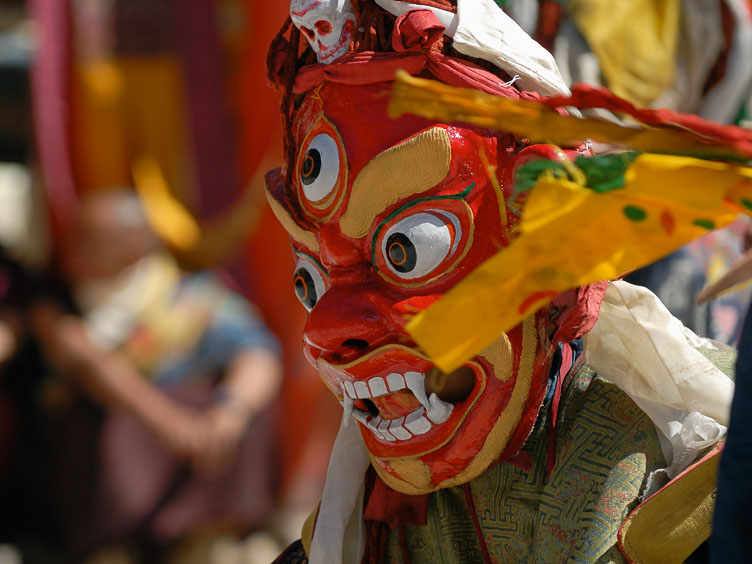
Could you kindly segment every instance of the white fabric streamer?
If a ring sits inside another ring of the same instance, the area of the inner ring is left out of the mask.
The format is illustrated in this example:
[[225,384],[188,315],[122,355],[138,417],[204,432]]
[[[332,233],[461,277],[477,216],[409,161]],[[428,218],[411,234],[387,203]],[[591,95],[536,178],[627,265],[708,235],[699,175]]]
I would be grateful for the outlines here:
[[511,75],[520,74],[522,89],[536,91],[544,96],[561,95],[569,95],[570,91],[565,83],[551,54],[535,41],[496,4],[491,0],[458,0],[457,14],[459,21],[457,30],[453,36],[454,48],[466,55],[487,60]]
[[361,561],[365,548],[365,528],[362,517],[363,511],[364,477],[370,463],[369,457],[361,436],[359,425],[351,425],[347,427],[341,426],[331,454],[325,485],[310,551],[309,560],[311,564],[347,564]]

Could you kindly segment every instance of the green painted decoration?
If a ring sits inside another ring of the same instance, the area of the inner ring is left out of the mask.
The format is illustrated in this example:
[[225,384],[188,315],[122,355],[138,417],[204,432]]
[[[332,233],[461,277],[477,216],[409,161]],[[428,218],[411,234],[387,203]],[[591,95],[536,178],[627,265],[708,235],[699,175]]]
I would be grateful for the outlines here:
[[692,224],[709,230],[715,229],[716,226],[714,221],[707,219],[698,219],[692,222],[694,223]]
[[[586,187],[597,192],[606,192],[624,187],[626,171],[640,153],[631,151],[611,154],[588,157],[578,157],[573,161],[573,166],[579,169],[586,176]],[[542,174],[549,172],[556,178],[567,178],[572,179],[564,165],[559,161],[540,159],[523,164],[515,171],[515,194],[523,193],[533,188]]]
[[592,189],[597,192],[607,192],[616,189],[622,188],[625,184],[625,172],[640,153],[632,151],[592,157],[579,157],[575,159],[575,165],[584,172],[587,178],[587,187]]
[[639,222],[645,220],[647,216],[647,212],[641,208],[634,206],[629,205],[624,207],[623,212],[626,217],[630,220],[635,222]]

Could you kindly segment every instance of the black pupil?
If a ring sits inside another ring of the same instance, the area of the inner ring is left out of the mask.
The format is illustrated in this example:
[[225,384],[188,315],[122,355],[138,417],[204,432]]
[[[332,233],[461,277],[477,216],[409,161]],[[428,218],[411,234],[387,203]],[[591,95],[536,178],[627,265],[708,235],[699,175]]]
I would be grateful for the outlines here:
[[313,308],[317,301],[315,285],[311,275],[305,268],[300,268],[295,272],[294,283],[295,292],[299,300],[309,309]]
[[318,150],[314,149],[309,149],[304,156],[301,168],[301,180],[304,185],[311,185],[319,177],[321,170],[321,156]]
[[415,268],[417,260],[416,250],[414,245],[406,235],[402,233],[395,233],[388,237],[386,245],[387,257],[392,267],[398,272],[403,273],[407,273],[411,271]]

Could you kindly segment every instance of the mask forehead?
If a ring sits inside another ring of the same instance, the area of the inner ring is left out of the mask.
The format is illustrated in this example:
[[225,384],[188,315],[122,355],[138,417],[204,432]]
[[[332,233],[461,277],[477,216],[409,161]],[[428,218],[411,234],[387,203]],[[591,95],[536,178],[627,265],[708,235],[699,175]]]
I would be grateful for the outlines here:
[[296,144],[300,151],[304,139],[319,117],[324,116],[336,127],[347,151],[350,176],[354,178],[373,157],[437,122],[413,116],[403,116],[396,120],[389,118],[387,112],[391,84],[360,85],[355,86],[326,83],[319,88],[308,94],[295,119],[293,127]]

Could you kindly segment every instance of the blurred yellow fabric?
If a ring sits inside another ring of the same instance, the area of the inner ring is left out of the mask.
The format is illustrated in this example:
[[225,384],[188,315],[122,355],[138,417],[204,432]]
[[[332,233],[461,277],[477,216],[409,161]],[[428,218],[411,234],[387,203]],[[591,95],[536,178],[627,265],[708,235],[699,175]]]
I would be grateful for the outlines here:
[[135,185],[143,204],[148,221],[155,232],[177,250],[188,250],[193,248],[198,244],[201,237],[201,230],[197,222],[184,206],[175,198],[171,194],[158,161],[154,157],[145,156],[137,159],[133,166],[133,176]]
[[397,70],[389,111],[390,117],[395,118],[407,113],[448,122],[455,121],[470,123],[477,126],[505,131],[530,139],[534,142],[550,143],[562,146],[576,146],[589,139],[604,143],[630,147],[640,151],[697,154],[707,158],[713,157],[747,159],[748,155],[741,150],[705,135],[694,134],[688,130],[683,130],[651,127],[635,124],[628,126],[596,118],[577,118],[570,115],[564,116],[536,102],[521,99],[515,100],[489,94],[476,90],[452,87],[436,81],[414,77],[402,70]]
[[681,0],[570,0],[569,8],[572,19],[599,60],[606,83],[612,92],[640,106],[646,107],[663,92],[673,81],[678,40],[681,5]]
[[72,127],[73,137],[73,153],[79,189],[82,193],[92,190],[133,185],[131,170],[137,159],[144,155],[154,158],[159,164],[167,184],[181,202],[192,203],[196,198],[191,161],[188,157],[187,130],[183,78],[179,62],[170,56],[151,56],[147,57],[123,57],[78,62],[74,68],[72,89],[73,95]]

